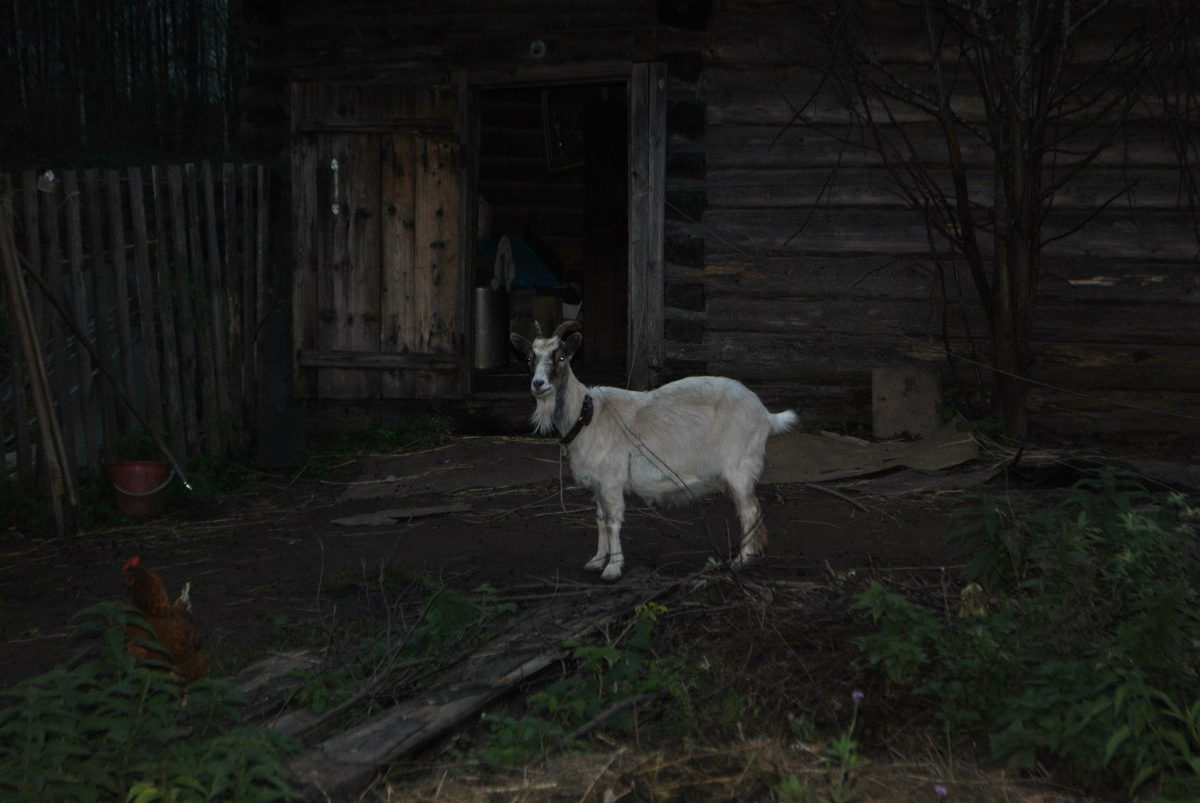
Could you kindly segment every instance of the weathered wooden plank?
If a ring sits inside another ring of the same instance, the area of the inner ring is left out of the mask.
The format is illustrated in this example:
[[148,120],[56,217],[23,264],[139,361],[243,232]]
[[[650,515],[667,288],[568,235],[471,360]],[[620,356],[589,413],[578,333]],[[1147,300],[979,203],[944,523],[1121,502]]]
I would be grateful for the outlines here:
[[192,269],[189,252],[187,208],[185,204],[183,171],[179,165],[169,165],[166,170],[167,186],[167,210],[171,226],[172,283],[169,294],[163,297],[175,308],[177,345],[179,350],[178,365],[183,403],[181,424],[185,431],[187,450],[190,453],[199,446],[200,432],[197,410],[197,354],[190,280]]
[[[129,167],[127,174],[129,188],[130,210],[134,241],[134,263],[143,351],[145,391],[143,401],[147,422],[153,427],[161,427],[163,422],[163,375],[161,362],[159,337],[160,325],[158,311],[160,299],[169,298],[169,292],[157,287],[150,261],[150,247],[144,189],[144,178],[140,167]],[[133,352],[123,352],[122,363],[132,363]],[[160,236],[156,243],[160,259],[165,245]],[[173,350],[173,339],[169,339],[161,345],[163,349]]]
[[[337,134],[321,137],[321,157],[318,162],[318,189],[327,184],[328,203],[318,205],[318,221],[328,221],[329,233],[318,265],[317,326],[317,345],[320,350],[379,351],[380,212],[380,159],[383,137],[372,134]],[[321,398],[367,399],[379,396],[379,374],[336,369],[319,372],[318,387]]]
[[[385,148],[381,190],[383,209],[381,240],[383,250],[382,265],[380,311],[381,321],[380,346],[383,352],[403,354],[418,350],[417,318],[414,314],[416,285],[416,215],[417,137],[402,134],[389,137]],[[381,395],[385,398],[415,398],[416,383],[414,374],[406,369],[386,372],[381,378]]]
[[439,505],[389,509],[374,512],[333,519],[331,523],[341,526],[352,527],[363,527],[392,526],[402,521],[406,522],[418,518],[468,512],[474,508],[469,504],[457,503]]
[[[91,169],[84,172],[84,204],[87,210],[90,263],[93,291],[96,348],[113,366],[113,348],[108,316],[113,308],[113,289],[111,276],[105,254],[103,216],[104,202],[97,170]],[[128,413],[122,406],[118,412],[114,390],[108,381],[101,381],[99,385],[101,402],[102,441],[101,446],[103,457],[106,462],[112,462],[117,456],[116,446],[119,435],[118,421],[128,418]],[[126,359],[125,355],[119,355],[122,362]]]
[[159,303],[156,308],[161,319],[162,339],[162,368],[166,391],[166,404],[165,417],[172,453],[182,461],[189,452],[184,416],[183,372],[180,365],[180,352],[176,321],[175,306],[172,302],[174,272],[169,243],[166,194],[167,190],[159,167],[151,167],[150,179],[156,231],[155,242],[155,264],[157,275],[155,293]]
[[[986,344],[980,342],[974,350],[958,335],[945,344],[939,336],[905,337],[883,334],[795,335],[727,332],[706,335],[703,343],[687,345],[668,343],[668,357],[704,362],[708,373],[732,376],[748,383],[777,382],[784,375],[794,389],[809,385],[839,385],[869,387],[871,370],[878,366],[909,361],[932,364],[948,375],[950,366],[945,349],[947,344],[955,356],[954,367],[960,376],[987,380],[988,368],[968,361],[986,362]],[[1031,344],[1034,361],[1031,380],[1078,393],[1109,391],[1150,393],[1165,392],[1176,393],[1197,392],[1200,372],[1200,346],[1149,345],[1118,343],[1066,344],[1040,337]]]
[[256,720],[270,717],[286,705],[286,697],[305,682],[305,674],[318,668],[324,660],[320,654],[305,650],[278,653],[243,669],[229,679],[248,699],[242,715],[249,720]]
[[[292,325],[294,354],[317,347],[317,305],[320,255],[323,251],[317,221],[319,217],[317,179],[320,155],[315,135],[300,135],[293,138],[291,161],[293,220]],[[317,393],[317,378],[315,372],[302,366],[296,361],[293,367],[293,391],[297,398],[313,398]]]
[[232,434],[230,430],[230,404],[227,311],[225,290],[227,274],[222,271],[223,265],[218,232],[220,221],[217,211],[212,165],[206,161],[201,164],[201,178],[204,196],[203,209],[208,274],[203,293],[198,296],[201,300],[207,298],[207,310],[210,317],[210,330],[214,363],[216,423],[218,431],[218,448],[222,455],[228,450]]
[[[708,208],[755,209],[817,207],[818,211],[831,207],[908,207],[902,188],[884,168],[838,168],[809,168],[709,169],[706,178]],[[1054,208],[1060,211],[1096,209],[1111,201],[1122,188],[1128,188],[1125,203],[1135,200],[1139,209],[1186,210],[1186,198],[1180,195],[1179,168],[1089,168],[1052,197]],[[992,206],[995,171],[979,168],[967,172],[969,196],[974,203]],[[928,176],[949,197],[953,197],[953,184],[949,172],[933,170]],[[1047,169],[1045,186],[1050,186],[1054,173]]]
[[1190,392],[1178,393],[1158,391],[1148,392],[1133,390],[1116,391],[1106,390],[1070,393],[1035,386],[1028,389],[1029,420],[1043,431],[1076,435],[1086,433],[1090,438],[1116,436],[1133,440],[1140,437],[1159,438],[1164,434],[1195,435],[1200,428],[1196,415],[1195,394]]
[[[775,64],[769,71],[769,80],[764,80],[764,69],[739,65],[735,67],[705,66],[704,74],[708,124],[713,125],[750,122],[771,125],[787,125],[798,119],[817,126],[846,124],[862,118],[863,101],[855,86],[831,77],[807,64]],[[897,65],[884,74],[868,69],[864,71],[868,85],[873,82],[896,92],[901,84],[922,97],[920,105],[897,101],[890,94],[885,103],[876,91],[869,94],[869,109],[873,120],[906,126],[934,121],[933,74],[927,66]],[[1093,126],[1099,129],[1114,126],[1122,109],[1123,89],[1106,86],[1093,97],[1089,95],[1086,104],[1061,104],[1056,111],[1060,126]],[[953,80],[947,101],[957,118],[982,127],[988,110],[974,76],[962,69]],[[1068,65],[1062,80],[1067,87],[1074,79],[1085,80],[1090,67]],[[1142,96],[1151,114],[1161,115],[1152,96]],[[1100,90],[1100,82],[1093,78],[1091,86]]]
[[[88,294],[83,272],[84,258],[81,206],[81,195],[77,173],[72,170],[63,172],[61,177],[64,195],[63,210],[66,228],[69,271],[68,282],[70,293],[66,309],[73,315],[79,331],[89,332]],[[101,427],[102,420],[93,403],[94,392],[92,361],[89,352],[80,344],[76,344],[75,357],[78,374],[78,392],[80,419],[85,464],[93,476],[101,476],[99,441],[104,437]]]
[[[49,333],[55,391],[53,403],[58,410],[57,417],[65,454],[63,470],[70,476],[78,478],[78,464],[76,446],[77,422],[79,418],[78,396],[72,391],[75,380],[72,376],[66,343],[67,339],[66,330],[60,315],[52,309],[46,309],[46,326]],[[60,180],[45,180],[40,188],[41,193],[43,237],[46,246],[41,274],[61,309],[66,309],[68,305],[63,304],[63,278],[59,210],[61,206]]]
[[257,240],[255,236],[255,223],[257,219],[258,197],[255,169],[250,165],[243,165],[241,178],[242,190],[242,253],[244,262],[241,277],[242,324],[243,340],[243,421],[252,428],[257,420],[258,351],[256,343],[259,297],[257,276],[259,270]]
[[[413,313],[416,324],[416,348],[417,352],[460,356],[463,328],[461,301],[463,290],[463,273],[460,257],[460,142],[454,137],[430,136],[418,138],[416,145],[419,165],[415,185],[415,276]],[[415,377],[415,395],[420,398],[445,398],[460,395],[459,377],[453,374],[420,372]]]
[[238,184],[234,164],[224,163],[221,172],[221,192],[224,232],[222,256],[222,272],[225,279],[220,289],[224,302],[229,372],[229,397],[228,404],[231,424],[238,439],[237,448],[243,452],[249,447],[254,428],[242,418],[244,389],[241,306],[241,277],[245,264],[239,249],[238,227],[239,215],[237,197]]
[[303,350],[299,352],[298,361],[304,367],[328,369],[342,369],[383,371],[416,370],[424,372],[450,371],[456,367],[459,359],[454,355],[410,352],[396,353],[370,351],[322,350]]
[[[815,71],[823,71],[829,62],[828,47],[820,29],[829,19],[824,13],[834,12],[835,4],[809,4],[784,8],[766,0],[760,2],[722,4],[721,13],[713,15],[707,41],[706,57],[716,64],[765,66],[805,64]],[[861,4],[861,19],[868,22],[873,32],[886,32],[887,36],[864,36],[860,43],[877,63],[902,65],[928,65],[931,53],[925,16],[904,0]],[[1073,58],[1086,64],[1093,64],[1112,54],[1113,42],[1123,39],[1129,24],[1126,14],[1137,13],[1145,7],[1119,4],[1110,7],[1110,13],[1092,19],[1072,43]],[[960,51],[951,36],[942,42],[943,59],[951,68]]]
[[[115,307],[117,319],[117,343],[121,356],[122,377],[127,388],[132,390],[135,386],[135,373],[131,355],[133,354],[132,313],[129,296],[128,269],[125,234],[125,222],[120,175],[116,170],[105,170],[104,176],[109,234],[113,269],[112,278],[115,295]],[[138,315],[145,315],[151,307],[141,307]]]
[[450,132],[455,130],[457,99],[453,87],[433,85],[423,87],[371,84],[322,83],[298,83],[293,87],[292,133],[311,132],[335,133],[339,131],[381,133],[435,131]]
[[630,613],[638,601],[662,594],[663,590],[628,583],[611,589],[598,589],[595,595],[581,601],[555,600],[519,618],[507,631],[479,648],[468,659],[443,675],[443,679],[433,688],[375,716],[350,731],[333,737],[295,757],[289,765],[293,776],[303,785],[306,798],[316,800],[353,796],[387,764],[422,747],[476,715],[482,706],[569,654],[562,642],[584,635]]
[[664,217],[662,199],[665,193],[665,130],[666,96],[659,86],[666,70],[659,64],[640,64],[634,66],[629,85],[629,177],[630,195],[628,224],[629,246],[629,383],[631,388],[643,389],[651,386],[655,373],[663,366],[663,334]]
[[[824,126],[819,130],[804,124],[757,124],[745,120],[718,125],[709,121],[705,133],[705,157],[709,171],[729,169],[787,169],[837,166],[843,168],[882,166],[882,161],[861,126]],[[1134,127],[1117,143],[1101,151],[1093,163],[1099,167],[1178,168],[1177,158],[1164,143],[1160,132]],[[947,154],[944,138],[935,124],[915,124],[905,127],[917,159],[933,165],[946,164]],[[1064,144],[1057,160],[1061,170],[1073,164],[1100,144],[1103,134],[1095,130],[1084,130]],[[986,167],[992,163],[993,153],[983,141],[964,131],[961,142],[964,164],[969,167]]]
[[[885,253],[893,256],[926,255],[929,248],[925,223],[914,213],[903,210],[844,210],[707,210],[704,216],[705,242],[717,250],[734,248],[752,254],[804,253],[815,254],[856,254]],[[1101,214],[1071,236],[1048,243],[1043,252],[1047,257],[1090,257],[1102,260],[1124,259],[1191,260],[1197,247],[1187,213],[1108,211]],[[1044,225],[1044,238],[1048,241],[1085,223],[1085,214],[1079,213],[1054,214]],[[985,253],[991,249],[990,238],[980,236],[980,244]],[[937,244],[948,257],[950,251],[942,240]]]
[[270,267],[269,256],[271,199],[270,184],[270,170],[264,165],[256,165],[255,172],[256,204],[254,236],[255,240],[256,324],[256,330],[270,313],[267,286],[270,276]]
[[[667,282],[702,284],[706,298],[725,296],[803,299],[807,303],[834,297],[884,297],[912,299],[977,298],[974,287],[961,262],[943,262],[941,276],[936,265],[929,258],[909,257],[838,255],[757,255],[709,251],[702,267],[668,266]],[[1200,303],[1200,275],[1190,263],[1115,259],[1099,264],[1097,260],[1085,257],[1043,260],[1039,298],[1105,301],[1124,304],[1149,302]]]
[[[783,299],[719,297],[710,300],[705,315],[706,332],[788,332],[800,337],[810,333],[917,337],[926,334],[939,334],[946,329],[954,336],[963,329],[964,318],[971,331],[982,336],[987,332],[986,318],[979,304],[943,305],[940,301],[872,298],[846,299],[824,299],[819,303],[805,303],[799,299]],[[1033,338],[1049,342],[1128,344],[1200,344],[1200,332],[1195,305],[1167,303],[1119,306],[1047,299],[1038,305],[1034,319]],[[1104,326],[1095,326],[1098,315],[1104,315]]]
[[188,296],[195,300],[192,322],[196,344],[199,392],[194,403],[200,410],[198,417],[201,422],[199,435],[202,439],[206,453],[211,456],[220,456],[224,450],[220,410],[217,395],[215,340],[213,336],[210,300],[212,295],[203,243],[199,189],[199,182],[194,163],[184,164],[187,218],[189,269],[187,280]]

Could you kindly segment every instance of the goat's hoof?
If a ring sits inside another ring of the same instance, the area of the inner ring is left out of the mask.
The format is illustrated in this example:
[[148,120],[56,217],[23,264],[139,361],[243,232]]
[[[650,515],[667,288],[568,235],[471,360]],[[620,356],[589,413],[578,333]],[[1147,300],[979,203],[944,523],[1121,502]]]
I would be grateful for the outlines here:
[[739,555],[731,561],[731,567],[735,570],[740,570],[745,568],[756,560],[760,556],[756,553],[744,553]]
[[593,558],[586,563],[583,568],[587,572],[600,572],[605,568],[607,560],[607,555],[601,555]]
[[619,579],[622,574],[622,566],[610,562],[605,568],[601,576],[604,581],[613,582]]

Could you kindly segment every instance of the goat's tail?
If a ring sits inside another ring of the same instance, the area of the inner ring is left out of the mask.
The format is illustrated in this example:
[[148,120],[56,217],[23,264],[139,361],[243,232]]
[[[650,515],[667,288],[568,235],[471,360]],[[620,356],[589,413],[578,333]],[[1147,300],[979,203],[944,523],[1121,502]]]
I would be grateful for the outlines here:
[[787,410],[783,412],[769,414],[769,434],[774,435],[783,434],[789,432],[799,422],[799,418],[795,412],[791,410]]

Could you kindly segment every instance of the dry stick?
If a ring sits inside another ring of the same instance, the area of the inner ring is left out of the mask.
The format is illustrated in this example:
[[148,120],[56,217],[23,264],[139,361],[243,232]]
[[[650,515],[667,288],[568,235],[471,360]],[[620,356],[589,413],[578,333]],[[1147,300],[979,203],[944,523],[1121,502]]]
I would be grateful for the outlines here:
[[196,496],[196,491],[187,479],[179,463],[154,429],[150,426],[133,401],[126,389],[115,376],[108,365],[106,357],[100,354],[68,313],[62,307],[50,291],[44,280],[26,266],[26,273],[32,278],[56,312],[65,320],[74,333],[78,343],[82,344],[92,357],[102,374],[112,385],[131,413],[170,464],[187,490]]
[[838,491],[811,482],[809,483],[803,483],[805,487],[828,494],[844,501],[863,512],[867,512],[867,508],[861,503]]
[[30,384],[41,429],[42,448],[40,459],[45,461],[56,531],[60,535],[65,532],[66,521],[62,502],[65,493],[73,512],[77,504],[71,477],[62,469],[66,465],[61,456],[62,445],[58,422],[50,402],[47,376],[33,325],[32,309],[20,275],[11,225],[8,215],[0,215],[0,249],[12,307],[26,356]]

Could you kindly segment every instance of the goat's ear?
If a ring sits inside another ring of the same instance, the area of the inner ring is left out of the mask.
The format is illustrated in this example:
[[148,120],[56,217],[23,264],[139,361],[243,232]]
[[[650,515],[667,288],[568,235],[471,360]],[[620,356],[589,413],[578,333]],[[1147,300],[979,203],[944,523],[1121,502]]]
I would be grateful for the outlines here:
[[568,358],[573,357],[582,345],[582,334],[576,331],[562,341],[563,347],[567,354]]
[[520,335],[514,333],[510,333],[510,340],[512,347],[523,355],[528,355],[532,349],[530,342]]

